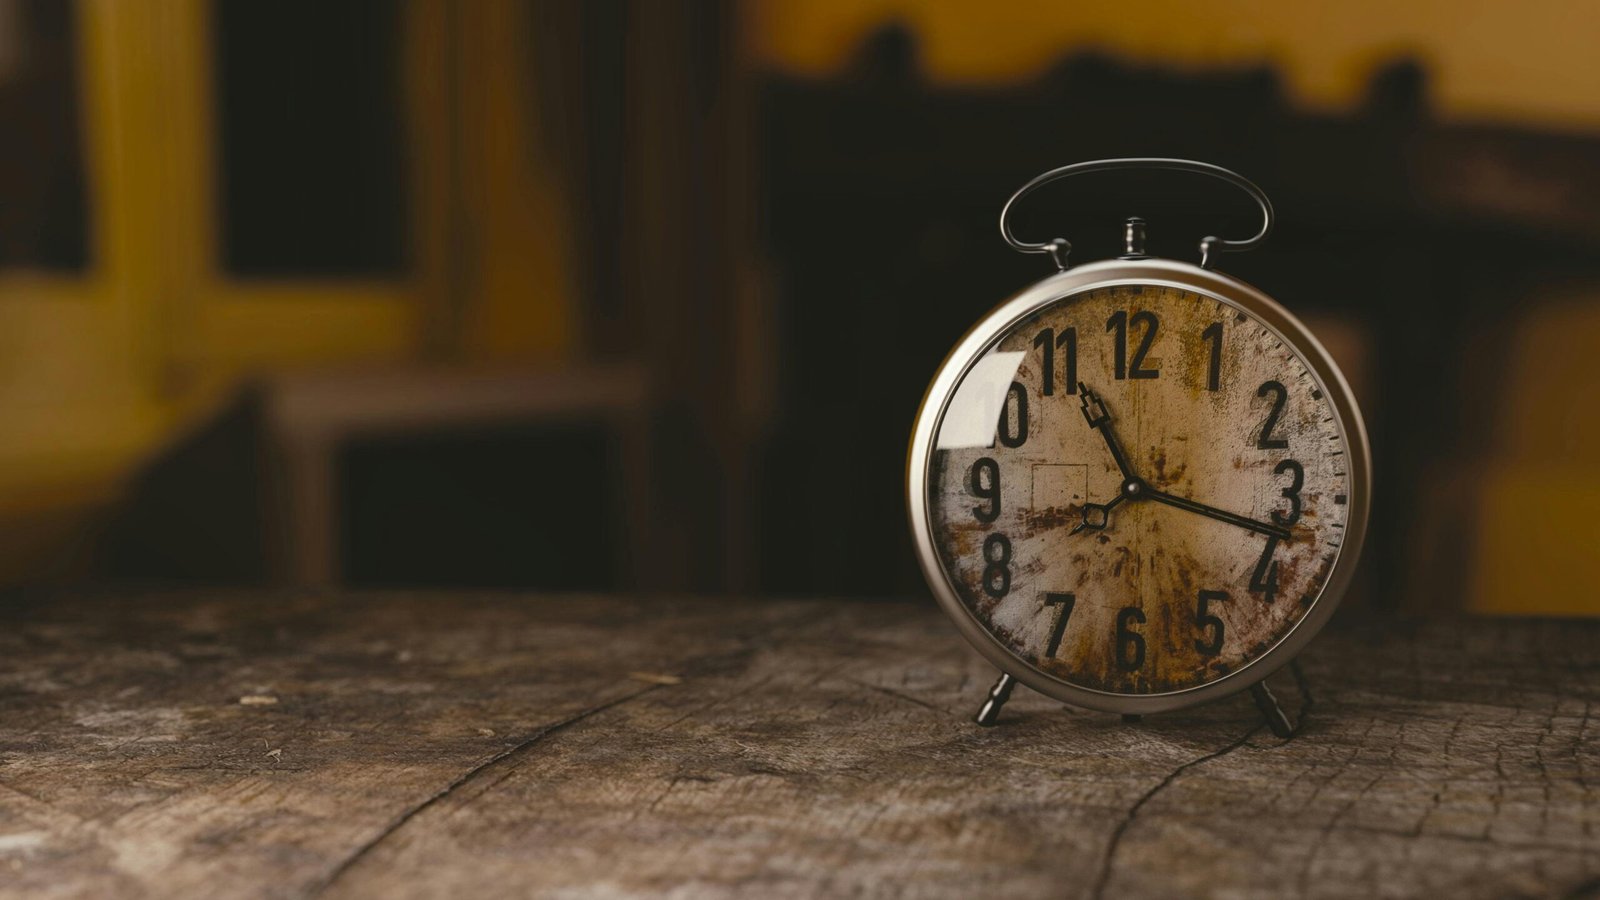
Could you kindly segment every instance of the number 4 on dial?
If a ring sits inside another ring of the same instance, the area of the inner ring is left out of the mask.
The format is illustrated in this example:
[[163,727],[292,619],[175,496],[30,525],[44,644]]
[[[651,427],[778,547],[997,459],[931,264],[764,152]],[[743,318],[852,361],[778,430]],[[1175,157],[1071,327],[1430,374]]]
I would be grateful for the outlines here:
[[1262,593],[1264,602],[1270,604],[1275,600],[1278,589],[1278,563],[1273,558],[1279,539],[1274,536],[1267,539],[1263,552],[1253,572],[1249,586],[1252,592]]

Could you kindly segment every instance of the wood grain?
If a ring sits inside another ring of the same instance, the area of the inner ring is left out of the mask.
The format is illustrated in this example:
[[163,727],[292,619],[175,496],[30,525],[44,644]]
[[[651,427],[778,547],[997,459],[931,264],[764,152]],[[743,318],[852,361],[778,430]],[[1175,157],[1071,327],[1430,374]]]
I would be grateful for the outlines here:
[[264,594],[37,597],[8,608],[0,623],[0,896],[800,896],[866,894],[896,896],[1592,896],[1600,887],[1600,807],[1589,784],[1600,764],[1591,712],[1600,692],[1600,623],[1477,622],[1345,627],[1322,637],[1307,656],[1316,699],[1304,734],[1286,743],[1269,735],[1246,697],[1130,725],[1019,691],[994,730],[968,722],[992,675],[928,603],[760,602],[387,595],[289,598]]

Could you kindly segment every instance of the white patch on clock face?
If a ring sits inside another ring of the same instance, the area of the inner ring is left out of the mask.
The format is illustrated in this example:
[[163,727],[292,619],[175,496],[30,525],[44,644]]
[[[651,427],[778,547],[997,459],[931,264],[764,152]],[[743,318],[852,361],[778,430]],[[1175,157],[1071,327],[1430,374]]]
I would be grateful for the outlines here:
[[[1009,385],[957,386],[935,438],[927,495],[939,561],[966,607],[1003,646],[1041,671],[1083,688],[1123,694],[1157,694],[1197,687],[1236,671],[1285,637],[1318,599],[1337,562],[1349,508],[1349,445],[1327,390],[1296,348],[1249,312],[1204,294],[1154,285],[1103,288],[1061,298],[1007,330],[969,372],[1013,371]],[[944,440],[945,422],[961,432]],[[989,433],[973,439],[975,420]]]

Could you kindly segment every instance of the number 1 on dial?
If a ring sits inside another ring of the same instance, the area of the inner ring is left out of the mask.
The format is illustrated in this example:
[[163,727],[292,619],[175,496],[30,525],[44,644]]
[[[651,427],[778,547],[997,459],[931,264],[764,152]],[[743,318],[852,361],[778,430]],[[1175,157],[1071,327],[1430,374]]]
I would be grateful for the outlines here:
[[1207,389],[1214,392],[1220,389],[1220,368],[1223,331],[1223,324],[1217,321],[1202,331],[1202,338],[1210,343],[1210,348],[1207,379]]

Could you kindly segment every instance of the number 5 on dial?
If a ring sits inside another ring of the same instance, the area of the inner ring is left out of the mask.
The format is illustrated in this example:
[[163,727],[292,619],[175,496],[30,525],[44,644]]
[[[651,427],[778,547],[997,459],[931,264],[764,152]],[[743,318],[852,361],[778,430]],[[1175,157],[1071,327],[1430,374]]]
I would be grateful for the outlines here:
[[1204,656],[1217,656],[1221,652],[1225,630],[1223,621],[1217,616],[1211,613],[1209,607],[1211,602],[1229,600],[1226,592],[1203,589],[1199,591],[1195,618],[1196,628],[1202,632],[1210,631],[1210,641],[1198,638],[1194,641],[1195,649]]

